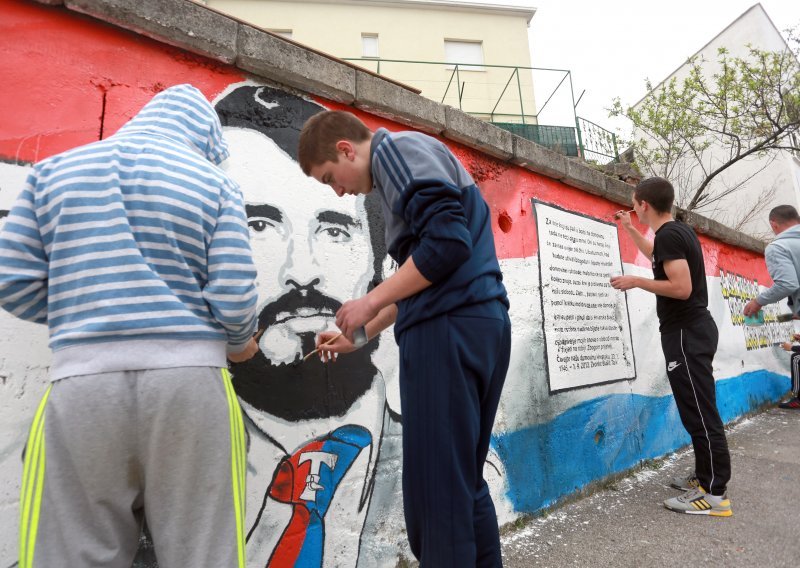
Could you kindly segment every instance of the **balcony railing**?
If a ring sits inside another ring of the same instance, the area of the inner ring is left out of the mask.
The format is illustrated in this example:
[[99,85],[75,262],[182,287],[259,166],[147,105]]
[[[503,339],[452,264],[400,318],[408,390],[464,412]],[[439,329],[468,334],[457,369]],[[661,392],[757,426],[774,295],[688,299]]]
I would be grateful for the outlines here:
[[567,156],[576,157],[580,156],[580,150],[577,143],[576,129],[571,127],[555,126],[500,122],[493,122],[496,126]]
[[[561,69],[483,64],[476,71],[476,64],[372,58],[343,58],[349,61],[354,61],[369,69],[420,89],[423,96],[448,104],[515,134],[568,156],[574,156],[595,161],[618,161],[615,134],[575,114],[575,101],[570,70]],[[538,117],[564,84],[568,86],[574,126],[541,125]],[[529,114],[534,107],[533,71],[538,71],[558,74],[561,79],[535,114]],[[413,66],[429,66],[424,72],[414,71]],[[439,67],[440,71],[431,70],[430,66]]]

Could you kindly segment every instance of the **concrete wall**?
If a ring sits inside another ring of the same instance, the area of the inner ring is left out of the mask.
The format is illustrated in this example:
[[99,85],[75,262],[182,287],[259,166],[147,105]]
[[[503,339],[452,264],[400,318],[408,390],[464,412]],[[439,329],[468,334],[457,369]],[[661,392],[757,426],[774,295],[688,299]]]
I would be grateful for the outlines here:
[[[331,191],[302,176],[291,153],[304,117],[323,108],[351,110],[374,128],[419,128],[440,137],[467,166],[490,206],[497,249],[510,297],[513,328],[512,360],[485,471],[503,524],[552,504],[589,484],[687,444],[666,377],[652,295],[633,290],[624,298],[635,370],[633,376],[603,375],[564,391],[551,387],[553,355],[544,346],[558,332],[541,290],[553,281],[540,262],[539,204],[551,205],[579,224],[603,228],[617,245],[608,255],[627,273],[651,275],[649,263],[620,232],[610,230],[609,216],[629,200],[630,188],[593,170],[347,66],[278,41],[186,1],[153,2],[82,0],[55,6],[17,0],[0,0],[2,44],[0,106],[7,110],[0,128],[0,211],[9,209],[32,162],[113,133],[157,91],[174,83],[191,82],[215,102],[234,152],[225,168],[240,182],[251,210],[251,234],[259,268],[260,309],[280,308],[306,318],[276,318],[260,341],[261,355],[253,364],[233,369],[236,389],[245,410],[252,443],[248,456],[247,521],[249,566],[264,566],[291,514],[288,506],[271,497],[275,464],[310,443],[323,443],[348,431],[368,432],[367,443],[334,493],[326,519],[325,566],[393,566],[408,553],[403,527],[400,486],[402,418],[397,385],[397,350],[390,332],[355,358],[342,358],[326,380],[353,388],[340,397],[329,397],[317,387],[325,371],[313,360],[285,375],[275,366],[307,350],[314,331],[333,325],[325,310],[365,290],[370,281],[393,270],[381,241],[380,221],[369,199],[332,199]],[[722,333],[714,368],[721,413],[727,422],[788,390],[788,357],[772,346],[749,350],[745,330],[734,317],[755,282],[768,283],[760,243],[694,215],[705,255],[711,311]],[[2,314],[0,325],[0,566],[12,565],[16,556],[20,456],[33,412],[48,382],[47,330]],[[298,281],[315,288],[323,302],[306,306],[288,294]],[[282,223],[268,222],[256,206],[268,203],[282,212]],[[343,225],[322,222],[326,210],[360,221]],[[146,549],[139,565],[149,565]]]
[[[268,30],[291,30],[294,40],[338,57],[357,58],[362,56],[361,34],[378,34],[379,56],[383,59],[436,62],[446,62],[444,40],[481,42],[485,64],[531,66],[528,39],[528,21],[531,11],[519,9],[475,8],[469,9],[432,3],[406,2],[341,2],[230,0],[207,0],[206,5]],[[503,95],[513,69],[484,68],[480,71],[459,69],[459,77],[464,89],[461,107],[466,112],[489,114],[497,104],[495,121],[520,122],[520,96],[515,77]],[[459,108],[457,81],[452,69],[438,65],[381,62],[380,73],[420,89],[422,95],[438,102],[446,95],[444,103]],[[536,114],[531,70],[521,70],[520,75],[524,113],[531,116]],[[374,71],[379,70],[375,62],[361,61],[359,65]]]
[[[771,238],[772,234],[767,220],[767,213],[772,207],[783,204],[790,204],[800,208],[800,160],[787,151],[780,151],[772,156],[753,155],[732,166],[718,176],[709,187],[710,195],[716,195],[727,189],[742,184],[741,189],[720,199],[714,206],[701,210],[703,214],[730,226],[745,212],[761,204],[761,212],[740,227],[743,232],[762,238]],[[766,51],[781,52],[789,48],[761,4],[756,4],[733,22],[695,54],[702,65],[704,75],[708,78],[721,71],[718,61],[718,49],[723,48],[728,50],[729,58],[749,58],[749,46]],[[705,176],[694,160],[686,160],[685,164],[675,168],[675,172],[682,172],[680,184],[689,190],[687,203]],[[716,143],[703,154],[705,171],[713,171],[728,159],[729,151]],[[679,86],[689,75],[691,66],[684,64],[664,80],[665,84],[675,77]],[[638,140],[642,138],[641,133],[635,133]]]

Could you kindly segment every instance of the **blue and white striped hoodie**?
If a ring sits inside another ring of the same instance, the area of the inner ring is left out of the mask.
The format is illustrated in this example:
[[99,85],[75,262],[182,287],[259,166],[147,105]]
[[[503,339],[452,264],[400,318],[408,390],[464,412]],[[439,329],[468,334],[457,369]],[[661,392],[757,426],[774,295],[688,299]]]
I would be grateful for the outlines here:
[[199,90],[189,85],[177,85],[158,94],[113,137],[59,154],[35,165],[0,234],[0,305],[16,317],[48,325],[53,356],[51,379],[103,372],[194,366],[226,366],[226,352],[240,352],[252,335],[256,324],[255,268],[252,259],[242,196],[238,186],[217,167],[228,155],[217,114]]

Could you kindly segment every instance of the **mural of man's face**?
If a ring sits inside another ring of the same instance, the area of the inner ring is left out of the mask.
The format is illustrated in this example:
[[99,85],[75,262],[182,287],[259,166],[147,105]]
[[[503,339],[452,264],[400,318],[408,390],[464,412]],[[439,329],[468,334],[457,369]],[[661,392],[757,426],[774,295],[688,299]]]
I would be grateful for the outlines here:
[[290,363],[312,348],[316,333],[334,328],[332,324],[335,311],[346,300],[363,295],[373,277],[369,234],[363,200],[355,198],[338,199],[327,187],[304,175],[297,164],[266,136],[253,130],[227,129],[225,135],[232,150],[227,173],[241,185],[245,199],[252,249],[258,269],[259,301],[263,310],[259,327],[266,329],[259,344],[274,363]]
[[[234,367],[238,393],[250,403],[290,420],[341,414],[371,385],[376,370],[369,361],[370,350],[363,349],[331,365],[323,365],[314,358],[298,365],[304,354],[313,350],[315,337],[320,331],[336,329],[333,323],[335,313],[344,301],[364,295],[374,275],[368,225],[362,197],[338,197],[327,187],[304,175],[297,164],[264,134],[250,129],[226,128],[224,133],[231,152],[225,171],[241,186],[244,195],[254,259],[258,270],[259,328],[264,330],[259,342],[261,354],[250,363]],[[252,396],[243,395],[247,390],[244,381],[253,385]]]

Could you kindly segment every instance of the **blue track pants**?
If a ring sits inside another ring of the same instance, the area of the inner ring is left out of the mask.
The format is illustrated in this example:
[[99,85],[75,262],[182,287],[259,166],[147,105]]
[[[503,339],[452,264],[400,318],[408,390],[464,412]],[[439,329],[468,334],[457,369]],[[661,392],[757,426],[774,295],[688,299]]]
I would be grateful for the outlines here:
[[411,550],[420,561],[421,568],[502,567],[498,528],[495,510],[483,473],[493,425],[509,361],[511,333],[507,310],[499,301],[490,301],[460,309],[419,323],[403,331],[399,337],[400,359],[400,383],[403,429],[403,497],[405,518]]

